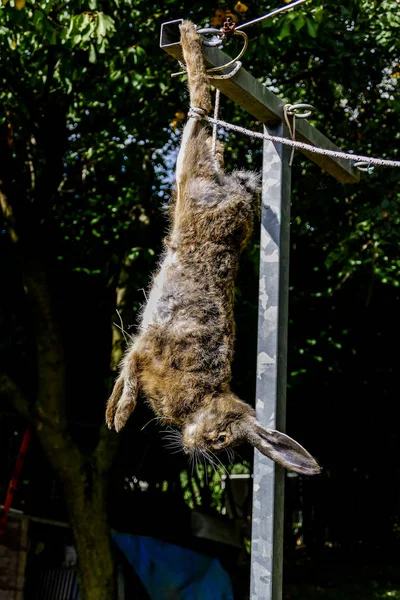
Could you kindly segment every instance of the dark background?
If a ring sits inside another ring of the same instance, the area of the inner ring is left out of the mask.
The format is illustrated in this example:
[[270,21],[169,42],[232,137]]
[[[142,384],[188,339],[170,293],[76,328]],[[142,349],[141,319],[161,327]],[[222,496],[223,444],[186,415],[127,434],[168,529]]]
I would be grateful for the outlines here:
[[[5,495],[23,434],[29,422],[34,431],[13,506],[35,516],[58,521],[70,521],[63,468],[71,465],[67,450],[59,462],[52,450],[53,433],[79,449],[83,490],[90,506],[92,483],[99,477],[107,488],[108,503],[103,516],[114,529],[156,536],[219,556],[233,576],[237,597],[246,599],[251,493],[238,514],[243,550],[191,537],[189,522],[192,508],[232,525],[232,515],[222,515],[229,493],[221,488],[222,469],[205,483],[204,473],[191,475],[184,456],[168,452],[157,424],[148,409],[141,403],[123,433],[108,440],[110,462],[100,475],[92,459],[102,437],[104,406],[124,343],[117,309],[127,333],[131,333],[162,243],[176,148],[188,105],[185,83],[169,76],[179,66],[157,47],[160,23],[183,16],[202,24],[219,25],[219,16],[229,10],[239,22],[247,21],[279,5],[262,2],[221,6],[214,3],[80,2],[29,5],[21,0],[16,7],[6,4],[0,11],[4,34],[0,41],[0,197],[2,206],[0,248],[0,385],[0,476],[1,502]],[[400,256],[398,170],[380,167],[354,185],[343,186],[296,153],[292,177],[291,258],[289,315],[287,431],[319,459],[324,471],[318,478],[287,477],[285,515],[285,591],[287,598],[400,598],[398,565],[400,534],[399,440],[397,419]],[[289,14],[248,29],[250,43],[243,65],[285,100],[311,102],[317,109],[311,122],[345,150],[395,159],[398,154],[399,97],[399,7],[396,1],[353,0],[344,6],[331,0],[308,4]],[[246,402],[254,403],[257,334],[258,226],[243,258],[237,284],[237,335],[233,387]],[[261,168],[260,142],[231,133],[225,137],[227,167]],[[62,392],[53,393],[50,420],[42,416],[51,406],[40,390],[51,389],[41,337],[48,330],[49,356],[57,356]],[[259,130],[260,125],[228,100],[222,100],[222,118]],[[77,531],[65,533],[32,525],[32,544],[43,538],[72,544]],[[251,472],[251,449],[241,447],[234,467],[223,459],[230,472]],[[148,483],[147,491],[140,491],[139,480]],[[40,281],[39,294],[33,282]]]

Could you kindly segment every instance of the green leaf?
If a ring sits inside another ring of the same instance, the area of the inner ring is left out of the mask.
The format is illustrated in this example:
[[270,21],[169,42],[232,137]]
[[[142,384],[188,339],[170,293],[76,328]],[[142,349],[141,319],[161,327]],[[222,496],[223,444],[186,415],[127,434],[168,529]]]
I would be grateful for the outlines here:
[[103,13],[98,13],[97,20],[96,34],[98,38],[98,43],[102,42],[101,38],[105,36],[107,31],[105,19]]
[[45,15],[39,10],[34,10],[33,13],[32,17],[32,21],[35,26],[37,26],[39,22],[45,19]]
[[71,42],[73,46],[74,46],[80,43],[82,39],[82,36],[79,34],[77,34],[71,37]]
[[112,72],[110,76],[110,79],[113,81],[115,81],[120,78],[122,74],[121,70],[117,70],[113,72]]
[[311,37],[316,38],[317,36],[317,26],[314,21],[308,18],[306,18],[307,29],[308,33]]
[[96,49],[93,43],[90,44],[89,58],[89,62],[92,63],[96,63],[97,58]]
[[71,80],[67,77],[66,76],[64,80],[67,85],[67,93],[70,94],[73,88],[73,86]]
[[98,19],[102,18],[101,19],[102,24],[102,28],[104,28],[104,34],[102,35],[110,34],[114,32],[115,32],[115,23],[112,17],[103,13],[98,13]]
[[302,15],[298,15],[296,19],[293,20],[294,28],[295,26],[296,31],[300,31],[304,26],[306,24],[306,20]]
[[102,38],[101,43],[97,46],[98,53],[103,54],[105,53],[108,45],[108,42],[106,38]]
[[278,38],[280,41],[289,36],[291,32],[290,22],[289,21],[285,21],[279,33]]

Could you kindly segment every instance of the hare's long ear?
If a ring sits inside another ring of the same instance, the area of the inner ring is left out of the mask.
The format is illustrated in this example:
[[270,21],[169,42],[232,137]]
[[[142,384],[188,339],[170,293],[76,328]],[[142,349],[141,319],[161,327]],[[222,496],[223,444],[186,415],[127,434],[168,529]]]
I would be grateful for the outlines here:
[[264,429],[256,420],[251,419],[246,425],[246,439],[263,454],[287,469],[305,475],[312,475],[320,473],[321,468],[313,457],[299,444],[287,435],[275,430]]

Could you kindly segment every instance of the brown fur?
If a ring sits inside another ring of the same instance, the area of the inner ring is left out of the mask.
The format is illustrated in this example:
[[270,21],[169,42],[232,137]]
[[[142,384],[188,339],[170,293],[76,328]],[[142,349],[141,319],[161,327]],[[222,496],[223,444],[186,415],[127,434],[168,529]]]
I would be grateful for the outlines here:
[[[184,129],[176,170],[176,200],[173,209],[172,224],[158,272],[155,276],[139,330],[121,364],[121,371],[107,406],[106,419],[109,427],[120,431],[135,407],[139,388],[145,394],[158,418],[181,429],[183,446],[186,452],[200,450],[206,453],[246,440],[288,468],[307,473],[317,472],[319,468],[312,457],[295,442],[283,434],[266,431],[256,422],[254,410],[230,392],[231,365],[234,337],[234,319],[233,315],[234,285],[240,252],[244,249],[252,230],[259,187],[259,176],[251,172],[235,171],[228,175],[222,171],[222,143],[218,147],[217,161],[212,155],[209,134],[200,120],[190,119]],[[185,20],[181,27],[182,48],[187,67],[191,106],[209,111],[211,107],[209,84],[201,51],[201,41],[193,24]],[[276,449],[278,436],[284,446]],[[293,446],[297,452],[297,461],[293,459]]]

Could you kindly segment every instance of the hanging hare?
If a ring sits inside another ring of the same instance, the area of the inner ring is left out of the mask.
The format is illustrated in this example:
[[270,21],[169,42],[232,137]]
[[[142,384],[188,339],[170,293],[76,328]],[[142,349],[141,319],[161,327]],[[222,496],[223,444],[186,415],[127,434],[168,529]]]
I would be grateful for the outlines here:
[[[316,474],[321,470],[313,457],[295,441],[283,433],[263,428],[256,419],[254,410],[230,391],[231,369],[235,329],[233,310],[235,278],[240,254],[245,247],[251,233],[259,195],[259,176],[252,172],[238,170],[226,175],[223,170],[222,145],[218,143],[216,157],[211,152],[211,140],[206,127],[198,118],[190,117],[184,129],[176,169],[176,197],[169,236],[142,315],[139,330],[121,363],[120,373],[107,406],[106,417],[108,426],[120,431],[135,408],[138,392],[142,391],[158,418],[178,429],[183,450],[189,454],[200,452],[205,455],[247,441],[261,452],[286,468],[304,474]],[[180,26],[183,53],[187,68],[191,107],[196,109],[189,114],[207,113],[211,109],[210,89],[201,50],[201,40],[193,23],[186,21]]]

